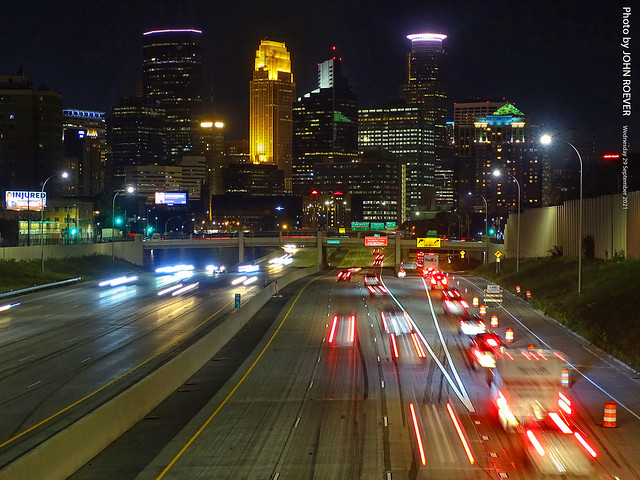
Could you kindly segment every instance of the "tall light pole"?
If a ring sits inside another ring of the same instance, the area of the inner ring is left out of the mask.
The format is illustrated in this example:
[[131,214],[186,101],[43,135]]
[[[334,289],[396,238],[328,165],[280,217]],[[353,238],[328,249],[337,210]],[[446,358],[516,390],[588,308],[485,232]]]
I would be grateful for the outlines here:
[[115,257],[115,203],[117,196],[121,193],[129,193],[129,194],[134,192],[134,187],[130,186],[125,190],[117,190],[113,196],[112,207],[112,232],[111,238],[112,236],[112,259],[116,258]]
[[[579,172],[579,196],[578,243],[578,293],[582,293],[582,239],[583,221],[582,217],[583,205],[583,164],[581,156],[577,148],[571,143],[565,140],[558,139],[573,148],[578,157],[580,167]],[[548,145],[552,142],[553,137],[545,133],[540,139],[540,142],[544,145]]]
[[485,259],[485,263],[488,263],[488,245],[489,241],[488,230],[488,203],[486,198],[481,194],[475,194],[471,192],[468,192],[469,197],[470,196],[474,195],[478,196],[482,198],[485,204],[485,236],[486,242]]
[[179,219],[182,217],[178,216],[172,216],[174,217],[170,217],[165,223],[164,231],[164,235],[166,238],[168,233],[167,229],[169,221],[173,219]]
[[[518,189],[518,206],[517,229],[517,244],[516,251],[517,249],[516,256],[516,271],[519,272],[519,264],[520,242],[520,221],[521,211],[520,207],[521,201],[521,187],[519,182],[514,176],[509,173],[506,174],[515,181],[517,185]],[[498,170],[494,170],[493,175],[497,177],[501,176],[501,172]]]
[[[40,199],[41,205],[41,230],[40,234],[41,252],[41,267],[43,273],[45,266],[44,247],[44,238],[43,234],[44,224],[44,213],[45,203],[43,199],[45,187],[47,182],[56,175],[52,175],[47,178],[43,183],[41,190],[41,195]],[[66,171],[61,174],[61,178],[66,179],[70,176]]]

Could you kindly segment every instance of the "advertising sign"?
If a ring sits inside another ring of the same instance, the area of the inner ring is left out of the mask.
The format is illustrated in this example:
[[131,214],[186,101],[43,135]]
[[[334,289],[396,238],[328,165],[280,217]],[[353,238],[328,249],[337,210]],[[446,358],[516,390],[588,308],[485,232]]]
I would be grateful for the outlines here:
[[187,205],[187,194],[183,192],[155,192],[155,204],[157,205],[161,204],[168,205]]
[[32,210],[39,211],[46,206],[46,192],[36,191],[5,191],[5,205],[7,210]]
[[440,242],[441,238],[417,238],[417,247],[420,248],[440,248],[441,244]]
[[365,246],[387,246],[387,237],[385,236],[366,236],[364,237],[365,241]]

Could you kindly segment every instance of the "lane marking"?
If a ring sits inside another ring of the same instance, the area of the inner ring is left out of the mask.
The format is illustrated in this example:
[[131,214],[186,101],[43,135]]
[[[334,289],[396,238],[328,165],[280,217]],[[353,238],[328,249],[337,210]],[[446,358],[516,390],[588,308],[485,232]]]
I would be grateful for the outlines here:
[[131,374],[167,351],[173,348],[187,337],[200,328],[206,323],[217,315],[226,308],[231,306],[233,302],[229,302],[190,331],[170,344],[164,349],[160,350],[155,354],[139,364],[90,393],[57,412],[37,423],[31,427],[12,437],[0,444],[0,449],[29,433],[92,397]]
[[[221,403],[187,442],[158,476],[156,480],[162,479],[204,430],[231,398],[255,367],[271,344],[289,316],[292,310],[301,296],[310,284],[320,277],[315,277],[305,285],[296,297],[289,308],[278,326],[258,356],[226,397]],[[317,362],[320,362],[320,357],[318,357]]]
[[[388,290],[391,297],[399,307],[406,315],[418,335],[427,348],[431,356],[440,369],[442,373],[447,380],[456,395],[471,414],[476,411],[466,391],[463,387],[461,392],[442,364],[418,327],[406,310],[389,289]],[[457,377],[457,371],[453,365],[451,366]],[[446,347],[443,342],[443,346],[446,351]]]
[[41,383],[42,381],[40,380],[32,384],[27,387],[29,389]]
[[297,428],[299,425],[301,418],[299,417],[298,416],[294,425],[294,428]]

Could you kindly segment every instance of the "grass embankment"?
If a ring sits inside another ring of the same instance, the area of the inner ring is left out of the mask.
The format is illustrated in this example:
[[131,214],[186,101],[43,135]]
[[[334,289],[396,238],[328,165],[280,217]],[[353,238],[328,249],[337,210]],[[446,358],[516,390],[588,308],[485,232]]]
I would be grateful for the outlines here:
[[515,285],[521,285],[521,295],[524,299],[526,290],[530,290],[533,296],[527,302],[557,320],[589,341],[636,369],[640,371],[640,296],[637,291],[640,284],[640,261],[628,260],[618,263],[595,260],[583,260],[582,279],[582,294],[577,293],[577,281],[578,261],[564,258],[551,259],[527,259],[520,262],[520,272],[516,273],[515,260],[502,261],[500,273],[495,274],[495,264],[477,267],[471,273],[494,281],[515,294]]
[[118,260],[113,260],[110,256],[97,255],[92,256],[64,259],[55,259],[47,260],[45,264],[45,271],[42,272],[40,260],[28,261],[0,261],[0,293],[3,293],[44,284],[80,277],[84,280],[106,278],[132,271],[141,271],[143,268]]

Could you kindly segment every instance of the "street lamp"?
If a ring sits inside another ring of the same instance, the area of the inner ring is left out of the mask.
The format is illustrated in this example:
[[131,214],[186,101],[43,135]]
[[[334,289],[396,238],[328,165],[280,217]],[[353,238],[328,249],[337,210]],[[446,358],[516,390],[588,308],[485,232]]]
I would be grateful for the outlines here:
[[[41,205],[40,204],[41,210],[41,230],[40,234],[41,252],[41,264],[42,272],[44,272],[45,259],[44,254],[44,241],[43,237],[44,221],[44,211],[45,205],[43,201],[44,196],[44,192],[46,184],[49,180],[56,175],[52,175],[47,178],[43,183],[41,190],[41,195],[40,199]],[[69,179],[69,175],[66,171],[61,174],[61,178],[65,179]]]
[[481,194],[475,194],[471,192],[468,192],[469,197],[470,196],[474,195],[478,196],[482,198],[485,204],[485,237],[486,241],[485,258],[485,264],[488,263],[488,245],[489,241],[488,226],[488,203],[486,198]]
[[172,216],[174,217],[170,217],[165,223],[164,232],[164,236],[166,237],[168,236],[168,232],[167,229],[169,221],[173,219],[179,219],[182,217],[178,216]]
[[115,257],[115,249],[114,251],[115,245],[115,205],[116,197],[121,193],[127,193],[131,194],[135,191],[134,187],[130,186],[123,190],[117,190],[113,196],[112,207],[112,236],[111,234],[112,240],[112,259],[116,258]]
[[[582,239],[583,221],[582,217],[583,205],[583,164],[581,156],[577,148],[571,143],[565,140],[558,139],[573,148],[578,157],[580,167],[579,174],[579,196],[578,243],[578,293],[582,293]],[[553,140],[552,136],[545,134],[540,138],[540,142],[544,145],[549,145]]]
[[[518,189],[518,206],[517,229],[517,244],[516,251],[517,249],[516,256],[516,271],[519,272],[519,263],[520,241],[520,221],[521,211],[520,207],[521,199],[521,187],[519,182],[514,176],[509,173],[506,174],[515,181],[517,185]],[[497,169],[493,171],[493,175],[497,177],[501,177],[501,172]]]

